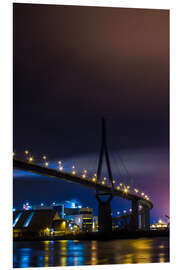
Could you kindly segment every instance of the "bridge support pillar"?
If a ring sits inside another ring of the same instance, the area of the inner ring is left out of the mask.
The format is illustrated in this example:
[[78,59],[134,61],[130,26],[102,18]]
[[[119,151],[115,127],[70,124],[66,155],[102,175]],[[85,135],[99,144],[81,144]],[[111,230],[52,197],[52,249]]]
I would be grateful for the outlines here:
[[145,216],[143,211],[140,215],[140,229],[143,230],[144,230],[144,222]]
[[112,197],[111,197],[106,201],[102,201],[99,196],[99,194],[96,194],[96,198],[97,198],[99,204],[98,209],[98,231],[102,233],[111,233],[112,231],[112,220],[111,209],[111,205],[110,205]]
[[145,209],[145,230],[149,230],[150,228],[150,209],[147,207],[143,208]]
[[138,229],[138,201],[136,200],[132,200],[132,207],[131,222],[130,226],[132,231],[133,229],[133,231]]

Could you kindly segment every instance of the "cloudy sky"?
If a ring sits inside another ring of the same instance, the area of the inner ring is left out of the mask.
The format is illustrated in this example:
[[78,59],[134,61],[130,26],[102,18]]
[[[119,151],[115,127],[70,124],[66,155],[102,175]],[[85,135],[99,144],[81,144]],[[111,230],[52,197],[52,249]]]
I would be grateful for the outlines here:
[[[14,65],[13,69],[14,77],[13,81],[14,95],[14,149],[17,156],[22,157],[25,149],[29,149],[37,160],[45,153],[52,166],[56,166],[57,160],[62,160],[67,170],[75,163],[79,171],[85,168],[96,173],[98,156],[101,139],[101,117],[105,116],[107,123],[107,138],[114,178],[121,178],[127,183],[137,187],[149,194],[154,204],[151,220],[162,217],[169,212],[169,12],[165,10],[87,7],[46,5],[14,4],[13,12],[14,42]],[[84,187],[26,173],[14,171],[14,205],[21,205],[24,200],[29,200],[33,203],[58,201],[75,198],[84,204],[92,207],[96,210],[97,204],[94,196],[94,192]],[[122,209],[130,204],[114,197],[112,204],[113,210]]]

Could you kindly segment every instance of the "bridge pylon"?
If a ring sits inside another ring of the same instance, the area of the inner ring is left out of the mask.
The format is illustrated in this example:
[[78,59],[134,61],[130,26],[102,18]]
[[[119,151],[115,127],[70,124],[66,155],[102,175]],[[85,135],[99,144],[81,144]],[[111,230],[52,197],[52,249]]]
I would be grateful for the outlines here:
[[105,160],[107,168],[109,180],[110,180],[112,187],[110,192],[106,192],[102,193],[96,189],[96,198],[98,202],[99,206],[98,207],[98,224],[99,232],[103,233],[107,233],[112,232],[112,224],[111,205],[111,201],[113,197],[114,189],[112,173],[110,163],[106,139],[106,131],[105,120],[106,119],[102,118],[102,138],[100,152],[98,164],[97,175],[97,182],[101,180],[100,179],[102,172],[103,155],[105,155]]

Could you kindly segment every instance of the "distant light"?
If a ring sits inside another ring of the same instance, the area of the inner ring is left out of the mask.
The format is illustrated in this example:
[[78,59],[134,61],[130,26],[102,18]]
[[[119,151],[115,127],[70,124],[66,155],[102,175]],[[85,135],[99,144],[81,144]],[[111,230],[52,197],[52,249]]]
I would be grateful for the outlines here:
[[48,166],[48,162],[45,162],[45,166],[47,167]]
[[81,204],[80,206],[79,204],[78,208],[82,208]]
[[128,189],[126,188],[125,187],[123,191],[126,193],[128,193]]
[[120,183],[120,187],[121,186],[124,184]]
[[58,164],[61,165],[63,163],[60,161],[58,161]]
[[75,175],[76,173],[75,169],[74,171],[73,169],[72,174]]
[[29,153],[29,151],[27,150],[25,150],[25,154],[28,155]]
[[161,218],[158,222],[158,223],[162,223],[162,222]]
[[94,178],[93,176],[92,181],[95,182],[96,180],[95,176]]
[[144,193],[142,191],[141,195],[144,196]]
[[16,218],[13,223],[13,227],[15,227],[22,214],[22,212],[20,212]]
[[16,211],[16,208],[13,208],[13,211]]
[[115,184],[115,180],[111,181],[114,183],[112,184]]
[[76,203],[72,202],[72,208],[75,208],[75,204]]
[[83,173],[82,178],[85,178],[87,176],[84,174]]
[[44,206],[44,203],[41,203],[41,206]]
[[44,160],[48,159],[47,158],[45,155],[41,158]]
[[73,164],[72,169],[75,169],[75,166]]
[[53,206],[54,205],[57,203],[53,202]]
[[104,180],[106,180],[106,177],[104,177]]
[[63,170],[63,166],[60,166],[59,169],[61,172]]
[[121,213],[118,211],[117,214],[118,215]]
[[103,186],[105,183],[103,180],[102,182]]
[[121,188],[118,186],[117,189],[118,190]]
[[87,172],[86,168],[84,171],[85,175]]
[[132,212],[132,209],[130,207],[129,211]]
[[28,217],[24,225],[24,227],[28,227],[29,224],[34,214],[34,212],[32,212]]
[[128,211],[125,210],[122,212],[126,213]]
[[33,157],[29,157],[29,162],[31,162],[35,159]]

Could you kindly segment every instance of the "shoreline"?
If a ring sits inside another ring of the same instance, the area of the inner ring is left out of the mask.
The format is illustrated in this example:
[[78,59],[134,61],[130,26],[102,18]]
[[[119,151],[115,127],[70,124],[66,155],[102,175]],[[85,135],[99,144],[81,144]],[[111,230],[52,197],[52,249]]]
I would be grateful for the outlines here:
[[134,239],[146,237],[148,238],[161,237],[169,237],[169,231],[149,231],[145,232],[140,231],[134,232],[121,231],[119,232],[113,232],[109,234],[104,234],[96,232],[90,233],[81,233],[74,235],[76,234],[68,234],[60,236],[52,236],[40,237],[36,237],[24,236],[16,238],[13,238],[13,242],[30,241],[47,241],[66,240],[88,240],[86,241],[95,240],[104,241],[120,239]]

